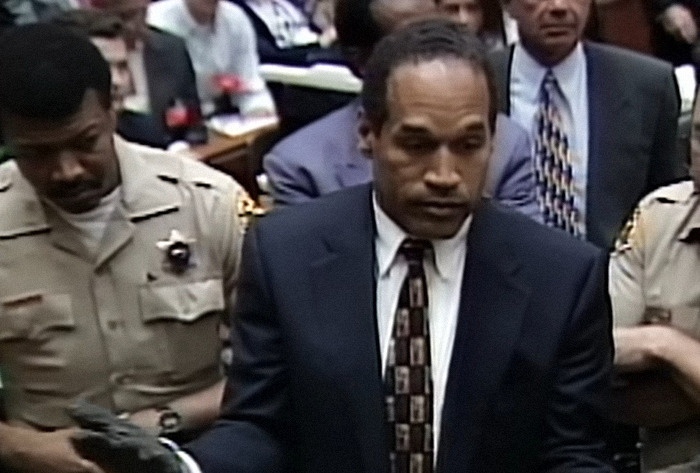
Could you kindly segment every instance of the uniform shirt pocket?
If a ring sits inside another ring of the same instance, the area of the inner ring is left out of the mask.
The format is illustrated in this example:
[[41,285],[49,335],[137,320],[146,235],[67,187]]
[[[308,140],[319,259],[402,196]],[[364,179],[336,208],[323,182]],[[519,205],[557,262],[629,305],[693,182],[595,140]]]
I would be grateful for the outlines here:
[[69,294],[46,294],[36,293],[5,298],[0,301],[0,342],[22,339],[39,340],[47,339],[58,330],[71,330],[75,328],[75,322],[72,305],[72,300]]
[[222,345],[218,333],[224,307],[223,281],[219,278],[198,281],[185,282],[168,285],[158,285],[148,284],[141,287],[139,292],[141,317],[145,326],[153,332],[152,336],[156,346],[160,346],[160,369],[168,369],[172,378],[189,382],[194,375],[218,369]]

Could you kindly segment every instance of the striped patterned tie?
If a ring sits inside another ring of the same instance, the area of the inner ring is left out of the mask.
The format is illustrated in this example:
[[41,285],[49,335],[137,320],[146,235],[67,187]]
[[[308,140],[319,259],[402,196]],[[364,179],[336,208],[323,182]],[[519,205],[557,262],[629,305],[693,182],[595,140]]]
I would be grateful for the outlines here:
[[389,347],[385,377],[385,397],[390,446],[390,473],[433,473],[433,404],[430,343],[428,317],[428,295],[423,260],[426,251],[432,251],[432,246],[428,241],[407,239],[401,245],[399,253],[404,255],[408,264],[408,273],[401,288]]
[[538,192],[538,201],[545,223],[550,226],[562,229],[579,238],[583,237],[580,226],[580,214],[577,208],[573,190],[572,155],[569,145],[569,141],[555,97],[557,93],[557,81],[552,71],[548,70],[542,82],[540,101],[536,118],[537,130],[537,135],[535,139],[535,170]]

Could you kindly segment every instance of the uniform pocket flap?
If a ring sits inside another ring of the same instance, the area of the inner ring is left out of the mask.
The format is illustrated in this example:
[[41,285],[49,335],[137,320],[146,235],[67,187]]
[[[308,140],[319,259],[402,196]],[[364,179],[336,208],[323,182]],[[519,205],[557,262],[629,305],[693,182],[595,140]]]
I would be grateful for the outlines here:
[[140,301],[142,318],[146,322],[161,320],[177,320],[183,322],[192,322],[209,313],[223,310],[224,306],[223,283],[221,279],[210,279],[208,280],[161,286],[149,285],[140,288]]
[[34,338],[45,330],[59,328],[75,328],[75,320],[73,315],[72,300],[69,294],[37,294],[14,296],[0,300],[0,340],[7,340],[15,338]]

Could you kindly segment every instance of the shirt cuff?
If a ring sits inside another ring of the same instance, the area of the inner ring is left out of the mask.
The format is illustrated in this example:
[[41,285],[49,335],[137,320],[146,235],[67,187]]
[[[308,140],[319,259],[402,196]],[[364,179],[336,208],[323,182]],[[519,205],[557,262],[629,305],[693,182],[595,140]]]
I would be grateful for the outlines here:
[[194,459],[187,453],[179,448],[179,446],[174,442],[166,438],[159,437],[158,439],[160,443],[177,455],[180,461],[183,465],[183,473],[202,473],[201,469]]

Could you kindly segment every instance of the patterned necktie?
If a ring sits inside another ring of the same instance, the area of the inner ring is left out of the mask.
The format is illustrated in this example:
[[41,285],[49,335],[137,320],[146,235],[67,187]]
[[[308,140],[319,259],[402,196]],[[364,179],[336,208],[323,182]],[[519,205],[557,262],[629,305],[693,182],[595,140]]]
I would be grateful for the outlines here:
[[563,229],[573,235],[580,238],[581,234],[579,223],[580,215],[576,205],[573,190],[572,160],[568,137],[564,128],[561,114],[554,98],[557,93],[557,82],[551,70],[547,70],[542,85],[539,105],[536,118],[537,128],[537,135],[535,141],[535,170],[538,192],[538,201],[545,223],[550,226]]
[[423,261],[426,250],[432,251],[432,245],[424,240],[407,239],[402,244],[398,252],[404,255],[408,264],[408,273],[401,287],[388,354],[385,378],[385,397],[390,446],[391,473],[433,473],[433,405],[430,346],[428,316],[428,296]]

